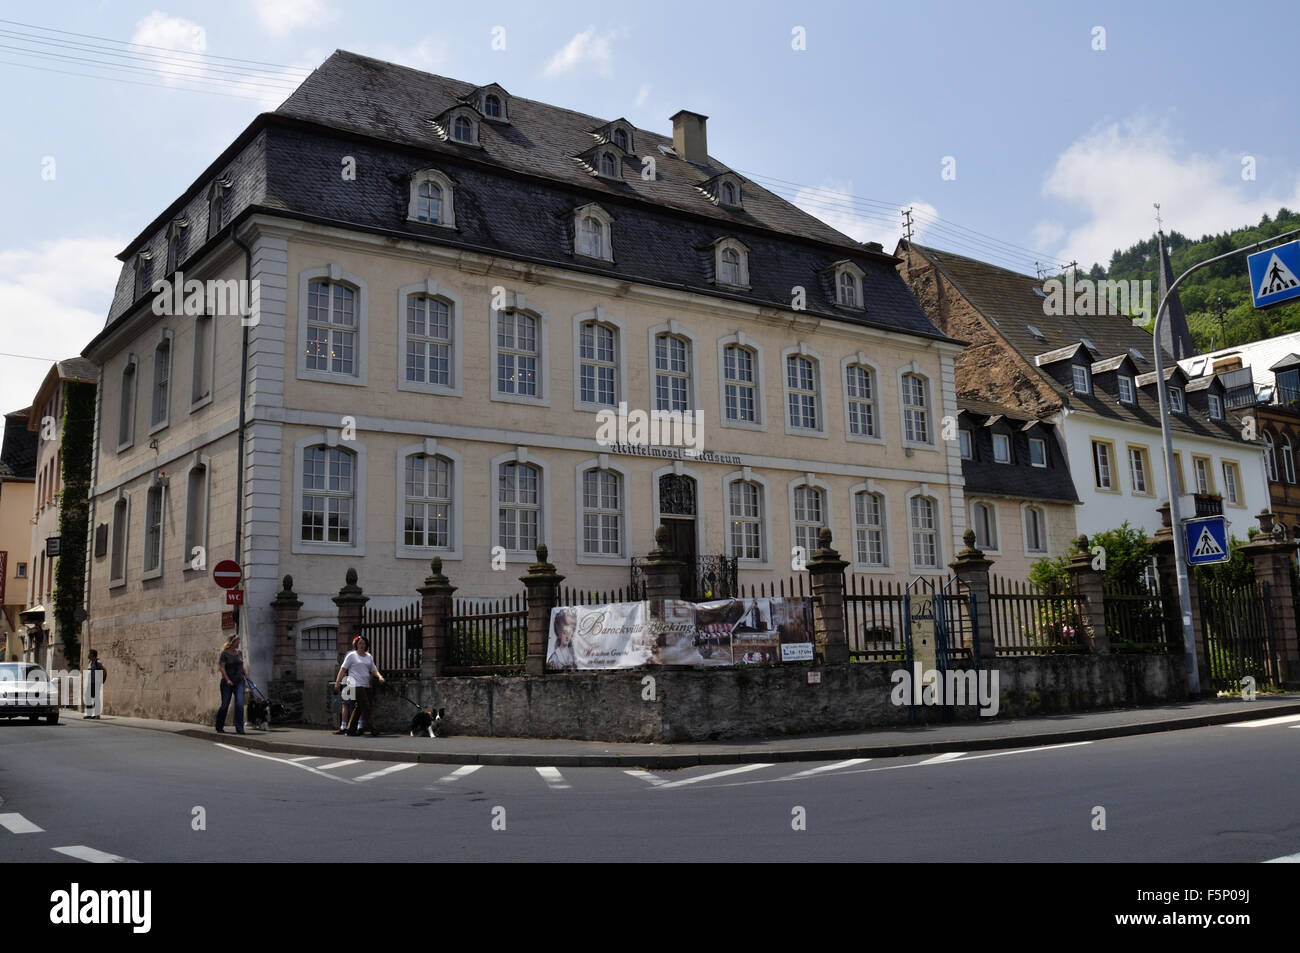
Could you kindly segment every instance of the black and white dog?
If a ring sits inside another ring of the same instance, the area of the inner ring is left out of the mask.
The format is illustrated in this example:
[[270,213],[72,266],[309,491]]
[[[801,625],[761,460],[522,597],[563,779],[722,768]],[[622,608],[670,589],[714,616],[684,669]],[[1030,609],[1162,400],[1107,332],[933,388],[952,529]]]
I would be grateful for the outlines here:
[[283,707],[279,702],[271,703],[262,698],[252,697],[247,704],[247,717],[250,727],[255,729],[264,730],[269,726],[269,722],[272,715],[279,717],[283,715]]
[[429,710],[421,709],[413,716],[409,730],[409,736],[414,737],[417,733],[422,734],[427,733],[431,739],[446,735],[445,709]]

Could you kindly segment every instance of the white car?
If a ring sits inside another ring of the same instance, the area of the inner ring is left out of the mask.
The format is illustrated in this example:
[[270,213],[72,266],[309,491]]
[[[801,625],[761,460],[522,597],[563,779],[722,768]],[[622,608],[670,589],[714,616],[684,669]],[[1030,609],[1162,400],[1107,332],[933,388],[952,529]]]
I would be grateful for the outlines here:
[[33,723],[43,717],[49,725],[57,724],[59,717],[59,698],[58,687],[38,664],[24,662],[0,662],[0,718],[28,717]]

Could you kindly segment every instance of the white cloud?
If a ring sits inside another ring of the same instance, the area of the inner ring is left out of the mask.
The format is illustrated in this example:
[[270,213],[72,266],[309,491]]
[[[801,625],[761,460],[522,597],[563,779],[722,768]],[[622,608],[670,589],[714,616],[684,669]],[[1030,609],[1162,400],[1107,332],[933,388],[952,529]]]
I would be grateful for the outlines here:
[[0,414],[29,406],[53,360],[76,356],[103,327],[122,263],[114,257],[127,242],[120,238],[79,238],[47,241],[34,248],[19,248],[0,251],[0,314],[4,314],[9,333],[5,334],[0,351],[30,355],[48,360],[30,360],[0,355]]
[[277,36],[285,34],[305,25],[320,26],[334,20],[338,15],[321,0],[254,0],[254,6],[262,26],[270,33]]
[[937,217],[937,209],[929,203],[917,200],[896,208],[880,203],[857,199],[850,184],[832,183],[819,187],[802,187],[793,195],[792,203],[827,224],[860,242],[878,241],[891,253],[899,238],[904,237],[902,210],[910,207],[913,211],[913,239],[922,241],[927,229]]
[[640,86],[635,98],[635,106],[639,108],[644,106],[648,99],[651,88],[650,83],[645,83]]
[[[1135,119],[1099,128],[1075,141],[1058,157],[1043,186],[1044,196],[1083,207],[1086,221],[1065,233],[1057,258],[1078,261],[1086,268],[1096,261],[1106,266],[1114,249],[1123,249],[1152,234],[1155,224],[1153,203],[1159,202],[1166,230],[1176,230],[1192,238],[1257,222],[1264,213],[1274,214],[1280,206],[1300,206],[1300,180],[1285,182],[1242,181],[1241,152],[1209,156],[1190,152],[1165,125]],[[1050,236],[1053,223],[1045,222],[1039,225]]]
[[575,35],[563,48],[553,55],[544,68],[543,75],[551,77],[574,71],[584,65],[591,65],[599,74],[607,76],[611,74],[612,58],[611,43],[615,36],[613,30],[600,36],[593,25],[586,30]]

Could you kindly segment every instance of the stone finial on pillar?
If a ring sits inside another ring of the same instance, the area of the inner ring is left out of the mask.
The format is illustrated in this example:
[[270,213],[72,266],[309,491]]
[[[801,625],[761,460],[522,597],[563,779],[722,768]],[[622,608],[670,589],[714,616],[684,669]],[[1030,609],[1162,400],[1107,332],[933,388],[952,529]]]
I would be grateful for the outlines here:
[[297,660],[296,629],[300,610],[303,604],[293,589],[293,577],[285,574],[282,581],[282,588],[271,602],[274,616],[274,637],[272,678],[297,679],[296,665]]
[[996,654],[990,597],[990,568],[993,563],[975,546],[976,533],[968,528],[963,535],[964,548],[949,566],[967,591],[973,595],[975,604],[973,621],[975,628],[975,644],[972,648],[978,652],[979,665],[993,664]]
[[369,599],[358,584],[358,576],[355,568],[348,568],[345,577],[345,584],[332,600],[338,608],[338,648],[340,661],[352,648],[352,640],[360,635],[364,608]]
[[1088,536],[1081,534],[1075,541],[1076,550],[1066,567],[1072,590],[1082,603],[1082,612],[1076,637],[1086,638],[1092,652],[1096,654],[1109,654],[1111,650],[1106,628],[1104,579],[1101,573],[1094,568]]
[[527,573],[520,578],[526,587],[528,612],[527,619],[527,653],[524,672],[529,675],[545,675],[545,659],[552,609],[557,605],[559,584],[565,577],[557,573],[555,566],[548,561],[548,550],[545,544],[539,544],[536,550],[537,562],[531,564]]
[[456,589],[442,572],[442,557],[434,557],[430,564],[430,574],[417,590],[421,594],[422,644],[420,671],[421,678],[430,678],[442,675],[446,664],[449,642],[449,620],[452,614],[452,595]]
[[815,635],[815,652],[819,661],[825,664],[847,663],[849,659],[849,646],[844,604],[844,569],[849,565],[832,546],[832,534],[828,528],[822,527],[818,534],[818,548],[808,560],[806,567],[810,577],[813,600]]
[[671,535],[667,527],[662,523],[656,528],[655,535],[656,546],[640,564],[645,587],[644,598],[648,600],[657,599],[681,599],[682,572],[687,566],[668,547]]

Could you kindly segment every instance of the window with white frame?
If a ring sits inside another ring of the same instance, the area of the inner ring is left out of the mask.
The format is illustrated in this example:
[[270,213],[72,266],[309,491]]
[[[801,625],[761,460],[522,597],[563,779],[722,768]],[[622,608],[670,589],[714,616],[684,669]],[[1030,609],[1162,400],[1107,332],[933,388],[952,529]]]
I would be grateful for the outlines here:
[[[209,468],[205,461],[199,460],[188,470],[186,492],[185,540],[182,561],[188,569],[195,565],[194,561],[207,549],[207,540],[209,501]],[[200,560],[197,568],[202,568],[206,560]]]
[[357,372],[358,331],[357,290],[340,282],[319,279],[311,281],[308,286],[306,365],[307,370],[350,376],[355,376]]
[[987,551],[994,551],[998,550],[997,539],[997,532],[996,509],[990,504],[975,501],[972,505],[971,517],[972,521],[972,526],[976,535],[975,547]]
[[134,426],[137,373],[137,363],[134,357],[129,355],[121,373],[119,400],[118,442],[119,448],[131,445],[134,441]]
[[622,479],[620,474],[611,470],[593,468],[582,473],[583,529],[583,554],[593,556],[622,556],[623,530],[623,504]]
[[153,364],[153,379],[151,413],[150,422],[152,431],[167,425],[169,418],[172,338],[168,334],[155,348]]
[[194,338],[191,401],[192,406],[209,399],[212,395],[215,349],[215,320],[211,314],[199,314],[194,318]]
[[924,496],[918,495],[912,497],[909,502],[910,534],[912,561],[914,567],[920,569],[938,569],[940,562],[938,536],[937,505],[934,499]]
[[1142,448],[1128,447],[1132,492],[1136,494],[1148,494],[1146,451]]
[[1294,457],[1291,443],[1288,437],[1284,435],[1282,437],[1282,453],[1283,471],[1285,479],[1288,484],[1294,484],[1296,480]]
[[803,483],[793,489],[793,509],[792,513],[794,545],[801,547],[808,557],[819,548],[818,536],[821,528],[825,525],[824,506],[824,494],[820,488]]
[[1033,506],[1025,506],[1024,511],[1026,552],[1031,554],[1038,553],[1043,553],[1047,551],[1045,515],[1041,507]]
[[959,432],[959,442],[961,458],[965,460],[973,460],[973,450],[972,431],[962,428]]
[[207,238],[211,239],[228,223],[229,213],[229,178],[223,177],[210,187],[208,195],[208,211]]
[[575,252],[581,256],[612,262],[612,252],[611,229],[613,219],[598,206],[589,205],[578,209],[575,216],[574,232],[575,236]]
[[812,359],[796,354],[786,356],[786,375],[788,419],[791,428],[802,430],[820,430],[818,379],[817,367]]
[[885,504],[881,494],[861,491],[854,494],[854,518],[856,559],[859,564],[874,567],[884,567],[888,565],[888,552],[886,544]]
[[436,182],[429,180],[424,180],[417,185],[416,208],[416,220],[436,224],[441,223],[442,198],[443,190]]
[[847,406],[850,435],[866,437],[878,437],[877,426],[874,373],[870,368],[857,364],[850,364],[846,369]]
[[1262,434],[1263,441],[1265,446],[1264,453],[1265,466],[1268,480],[1274,482],[1278,482],[1278,472],[1276,455],[1274,442],[1270,434],[1266,430]]
[[1209,471],[1209,463],[1207,459],[1198,457],[1193,457],[1193,463],[1196,492],[1199,494],[1209,494],[1212,490]]
[[305,448],[302,459],[302,506],[299,535],[301,542],[318,543],[352,544],[355,512],[356,458],[352,452],[341,448],[319,445]]
[[599,162],[599,171],[602,176],[613,178],[619,178],[618,161],[614,153],[608,151],[600,153]]
[[407,304],[405,345],[406,367],[406,379],[409,383],[424,384],[447,388],[453,388],[453,305],[448,301],[428,295],[409,295],[406,300]]
[[462,116],[457,116],[452,123],[452,138],[463,143],[471,143],[475,142],[474,130],[474,124],[468,117]]
[[501,311],[496,315],[497,360],[497,392],[501,394],[534,397],[540,397],[538,370],[540,361],[540,342],[538,317],[520,312]]
[[163,485],[153,485],[148,490],[146,496],[143,568],[145,576],[158,574],[161,570],[162,564],[163,534],[163,512],[164,490]]
[[442,456],[417,453],[408,455],[404,462],[405,479],[403,537],[403,547],[415,549],[452,549],[453,477],[453,462]]
[[841,306],[856,309],[862,308],[864,304],[861,283],[862,273],[855,264],[847,263],[837,267],[835,274],[835,285],[836,303]]
[[1169,411],[1175,413],[1184,413],[1184,407],[1183,392],[1181,388],[1169,387],[1168,389]]
[[762,487],[751,481],[737,480],[730,483],[728,489],[729,555],[744,559],[762,560],[764,556],[762,543],[764,514]]
[[734,421],[757,422],[757,412],[755,378],[755,353],[752,349],[738,345],[727,345],[724,350],[724,398],[726,418]]
[[1132,405],[1135,401],[1134,383],[1132,377],[1122,375],[1118,377],[1118,384],[1119,400],[1123,403]]
[[663,411],[685,411],[690,409],[691,392],[690,379],[690,344],[686,339],[670,333],[662,333],[655,336],[654,360],[655,364],[655,409]]
[[1089,368],[1076,364],[1072,366],[1073,388],[1073,393],[1081,395],[1091,395],[1091,380]]
[[182,220],[172,222],[168,229],[167,238],[167,249],[166,272],[170,274],[175,272],[185,257],[188,232],[188,223]]
[[718,284],[735,288],[749,288],[748,257],[748,249],[744,244],[734,239],[727,238],[719,241],[716,246],[716,272]]
[[1222,466],[1224,483],[1224,497],[1229,504],[1236,505],[1240,504],[1239,488],[1240,482],[1236,463],[1224,462]]
[[1046,441],[1042,438],[1035,438],[1031,437],[1029,440],[1030,462],[1032,466],[1042,468],[1047,467],[1047,458]]
[[1223,419],[1223,409],[1222,398],[1218,395],[1209,393],[1208,398],[1209,416],[1211,420],[1220,421]]
[[453,181],[437,169],[425,169],[413,174],[411,180],[408,220],[451,228],[455,226],[455,197]]
[[992,440],[994,461],[998,463],[1009,464],[1011,461],[1010,446],[1010,439],[1008,435],[995,433],[992,436]]
[[722,203],[728,205],[737,205],[737,191],[734,185],[729,182],[723,182],[720,191],[720,198]]
[[126,578],[129,502],[125,495],[119,495],[114,504],[112,512],[111,529],[110,585],[118,585],[124,583]]
[[617,329],[596,321],[587,321],[580,324],[578,337],[579,383],[579,403],[606,406],[613,406],[617,400],[618,390],[618,349],[620,345]]
[[500,98],[495,94],[488,94],[484,99],[484,114],[490,118],[502,118],[502,107]]
[[508,462],[498,465],[497,508],[498,532],[499,544],[509,552],[532,553],[537,549],[542,515],[541,480],[538,468],[526,463]]
[[901,379],[901,401],[902,405],[905,441],[909,443],[926,444],[931,443],[931,432],[929,424],[929,405],[928,382],[924,377],[916,374],[904,374]]
[[1109,444],[1098,441],[1092,441],[1092,447],[1094,468],[1095,488],[1106,490],[1114,489],[1111,470],[1111,449]]

